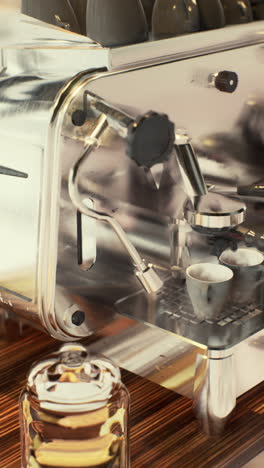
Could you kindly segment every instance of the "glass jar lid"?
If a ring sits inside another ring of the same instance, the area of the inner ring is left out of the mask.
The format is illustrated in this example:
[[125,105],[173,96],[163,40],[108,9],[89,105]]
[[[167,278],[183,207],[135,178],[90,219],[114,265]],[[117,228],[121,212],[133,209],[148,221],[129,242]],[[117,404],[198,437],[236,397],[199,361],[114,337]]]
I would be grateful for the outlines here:
[[74,412],[93,411],[106,405],[108,401],[112,396],[117,388],[121,386],[121,378],[119,368],[112,362],[104,357],[89,354],[87,348],[83,345],[72,343],[63,345],[58,351],[34,366],[29,373],[27,387],[37,398],[40,403],[40,407],[53,411],[60,412]]

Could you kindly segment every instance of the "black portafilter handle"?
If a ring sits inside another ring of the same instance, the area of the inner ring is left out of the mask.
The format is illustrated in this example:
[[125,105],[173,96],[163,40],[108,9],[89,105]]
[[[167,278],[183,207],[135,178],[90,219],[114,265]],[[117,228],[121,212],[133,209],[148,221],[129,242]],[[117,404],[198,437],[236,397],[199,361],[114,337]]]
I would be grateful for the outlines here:
[[128,125],[127,146],[126,151],[129,157],[135,161],[140,166],[150,168],[154,165],[160,163],[164,163],[169,157],[173,149],[175,138],[175,127],[173,122],[171,122],[166,114],[150,111],[143,115],[138,117]]

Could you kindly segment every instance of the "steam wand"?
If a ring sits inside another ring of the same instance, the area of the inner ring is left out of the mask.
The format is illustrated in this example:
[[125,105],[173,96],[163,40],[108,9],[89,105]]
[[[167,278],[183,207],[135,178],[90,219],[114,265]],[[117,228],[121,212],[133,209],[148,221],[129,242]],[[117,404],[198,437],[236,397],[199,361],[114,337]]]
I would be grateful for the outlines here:
[[146,264],[144,260],[143,260],[123,229],[116,219],[106,213],[102,213],[87,207],[84,203],[80,194],[78,186],[78,178],[80,170],[82,166],[92,152],[99,147],[99,139],[108,126],[107,116],[105,114],[101,114],[97,122],[96,127],[89,138],[87,140],[87,145],[83,154],[75,163],[69,171],[68,184],[69,195],[74,206],[83,214],[92,218],[109,223],[115,232],[129,255],[136,269],[136,275],[144,287],[147,293],[151,294],[156,293],[160,290],[163,285],[163,282],[154,270],[152,266]]

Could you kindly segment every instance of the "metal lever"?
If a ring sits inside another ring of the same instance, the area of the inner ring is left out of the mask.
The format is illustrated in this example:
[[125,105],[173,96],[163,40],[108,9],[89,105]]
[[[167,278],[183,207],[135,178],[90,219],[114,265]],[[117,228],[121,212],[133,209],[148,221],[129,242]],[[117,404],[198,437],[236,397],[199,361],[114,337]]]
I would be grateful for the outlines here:
[[0,174],[5,175],[21,178],[28,178],[28,174],[14,169],[9,168],[5,166],[0,166]]
[[114,107],[108,103],[98,96],[90,92],[86,92],[85,95],[86,101],[85,106],[87,111],[87,107],[97,111],[98,115],[104,114],[107,121],[108,125],[116,131],[121,138],[127,138],[128,134],[128,128],[133,124],[134,120],[133,118],[124,112]]
[[85,215],[93,218],[99,220],[109,223],[117,235],[130,257],[136,269],[136,275],[141,282],[145,289],[149,294],[158,292],[163,285],[162,281],[151,266],[146,264],[130,241],[124,230],[115,218],[105,213],[99,212],[85,205],[79,191],[78,182],[78,175],[81,167],[89,156],[99,145],[98,140],[108,126],[107,116],[103,114],[98,119],[96,127],[89,138],[87,140],[88,143],[82,156],[77,161],[70,170],[68,180],[68,188],[70,198],[76,209]]

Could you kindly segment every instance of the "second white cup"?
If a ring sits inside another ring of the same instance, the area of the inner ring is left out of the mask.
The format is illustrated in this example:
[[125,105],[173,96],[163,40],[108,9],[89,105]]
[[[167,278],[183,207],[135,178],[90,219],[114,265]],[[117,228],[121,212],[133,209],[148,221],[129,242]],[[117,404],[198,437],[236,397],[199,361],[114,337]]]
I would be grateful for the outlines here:
[[262,253],[255,249],[251,248],[238,248],[235,252],[229,249],[224,251],[219,258],[220,263],[233,271],[234,275],[234,279],[232,287],[232,301],[237,304],[246,304],[253,301],[254,303],[254,294],[258,286],[263,282],[263,265],[262,265],[264,258]]

